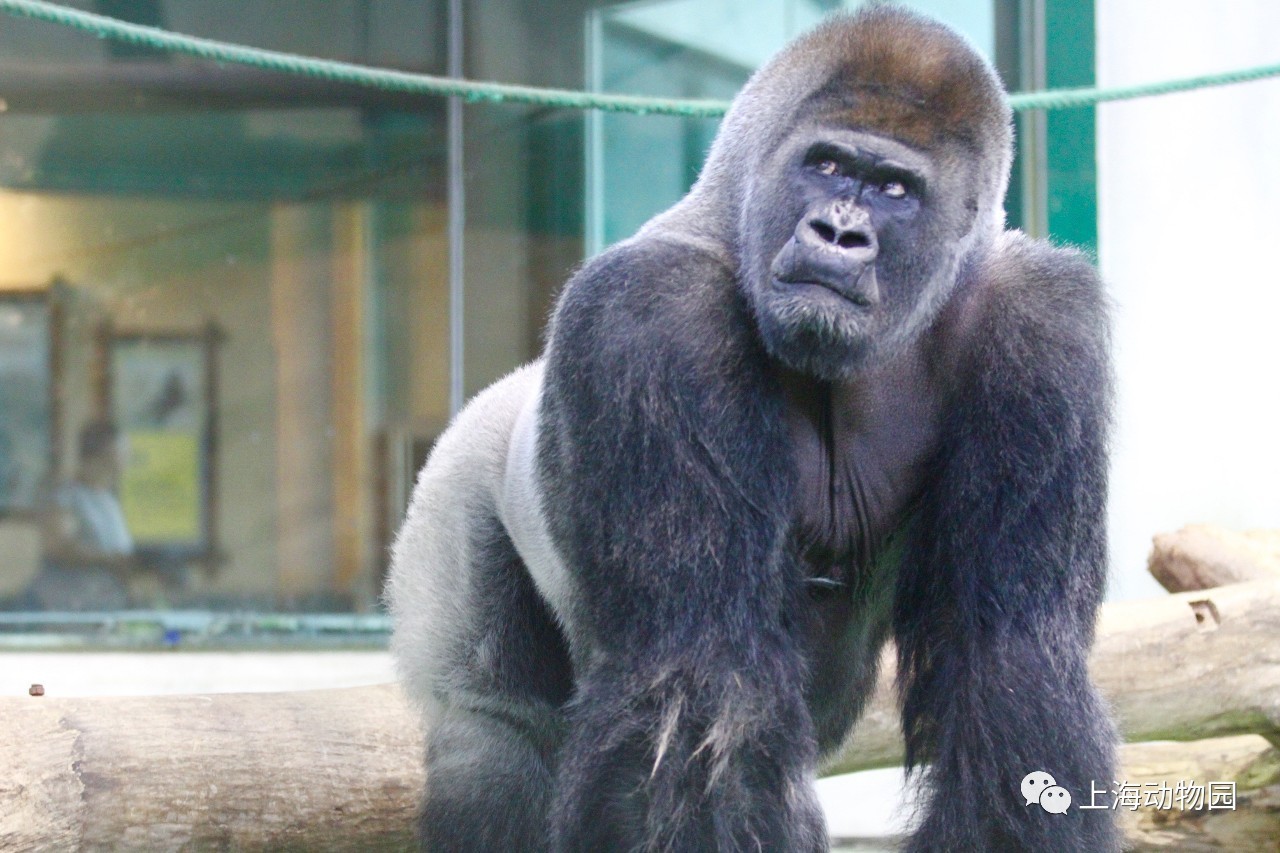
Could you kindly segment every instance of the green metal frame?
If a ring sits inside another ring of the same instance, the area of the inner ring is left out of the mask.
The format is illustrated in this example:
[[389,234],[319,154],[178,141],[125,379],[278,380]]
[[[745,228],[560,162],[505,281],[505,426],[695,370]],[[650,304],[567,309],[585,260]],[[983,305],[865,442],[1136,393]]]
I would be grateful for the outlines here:
[[[1093,106],[1024,111],[1017,114],[1017,146],[1006,206],[1009,226],[1096,254],[1097,232],[1095,115]],[[996,65],[1010,92],[1034,92],[1052,88],[1093,86],[1095,78],[1095,0],[996,0]]]
[[[1048,235],[1058,241],[1077,246],[1096,255],[1098,234],[1097,223],[1096,112],[1092,106],[1048,111],[1046,115],[1046,190]],[[1095,0],[1044,0],[1045,81],[1048,88],[1086,87],[1095,85]]]

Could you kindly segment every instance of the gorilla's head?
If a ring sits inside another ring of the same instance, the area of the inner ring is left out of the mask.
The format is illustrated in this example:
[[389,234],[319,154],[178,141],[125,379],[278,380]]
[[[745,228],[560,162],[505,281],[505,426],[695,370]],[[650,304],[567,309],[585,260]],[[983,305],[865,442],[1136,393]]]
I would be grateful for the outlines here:
[[[893,6],[875,5],[856,15],[837,17],[796,42],[758,72],[734,102],[686,211],[672,210],[671,225],[695,225],[689,214],[696,209],[736,210],[736,222],[720,221],[718,227],[737,235],[728,248],[768,352],[789,367],[828,380],[846,378],[897,353],[932,323],[954,290],[965,258],[981,251],[1003,227],[1002,203],[1011,155],[1011,116],[1003,89],[989,64],[961,39],[938,24]],[[700,222],[701,237],[713,238]]]

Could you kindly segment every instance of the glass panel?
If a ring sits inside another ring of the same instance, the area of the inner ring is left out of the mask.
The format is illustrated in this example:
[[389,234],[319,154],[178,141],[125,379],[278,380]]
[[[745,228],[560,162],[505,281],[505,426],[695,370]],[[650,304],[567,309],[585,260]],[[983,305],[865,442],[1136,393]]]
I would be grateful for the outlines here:
[[[67,28],[6,18],[0,32],[0,452],[0,607],[0,631],[51,609],[138,607],[164,614],[163,631],[140,631],[149,642],[214,629],[191,614],[220,612],[225,632],[230,612],[375,610],[388,550],[418,467],[451,415],[450,380],[457,372],[468,397],[539,352],[554,295],[586,253],[633,232],[646,218],[675,201],[693,181],[716,129],[716,121],[596,114],[504,104],[467,105],[463,110],[460,180],[465,218],[450,218],[447,102],[191,60],[86,36]],[[624,4],[462,2],[464,76],[561,88],[727,99],[772,51],[843,3],[830,0],[669,0]],[[449,20],[445,0],[261,0],[85,0],[76,6],[197,36],[441,75],[447,70]],[[915,4],[963,29],[988,54],[996,50],[992,2],[922,2]],[[450,361],[451,292],[463,295],[461,361]],[[330,622],[271,622],[312,637]],[[461,277],[451,285],[450,246],[461,246]],[[121,440],[93,438],[114,424]]]
[[[9,503],[31,500],[30,515],[0,519],[0,601],[11,611],[132,608],[239,610],[369,610],[377,603],[387,543],[403,509],[415,468],[448,417],[448,312],[444,108],[440,99],[411,97],[160,55],[49,25],[6,18],[0,30],[0,87],[5,99],[0,163],[0,435],[11,435],[0,468]],[[439,74],[444,72],[443,3],[401,1],[268,2],[105,0],[78,6],[175,30],[234,42]],[[57,303],[63,329],[51,349],[49,327],[32,312]],[[94,439],[107,422],[116,427],[120,442]],[[65,427],[60,436],[50,420],[56,403]],[[47,361],[60,364],[56,394]]]
[[[538,354],[553,296],[583,256],[583,112],[497,103],[465,107],[463,164],[465,171],[465,389],[468,397]],[[580,5],[519,0],[466,2],[463,13],[467,36],[464,70],[468,78],[572,89],[583,88],[583,13]]]
[[[729,100],[755,69],[790,40],[836,9],[860,7],[864,0],[760,0],[746,4],[729,0],[647,0],[605,7],[588,15],[588,81],[592,91]],[[718,126],[718,120],[603,113],[588,115],[588,247],[592,253],[635,232],[648,218],[670,206],[693,184]],[[995,5],[985,0],[958,3],[953,0],[916,0],[907,4],[958,29],[989,57],[996,55]]]
[[54,331],[52,305],[42,294],[0,290],[0,518],[32,511],[38,506],[40,485],[48,478],[54,430],[52,354]]

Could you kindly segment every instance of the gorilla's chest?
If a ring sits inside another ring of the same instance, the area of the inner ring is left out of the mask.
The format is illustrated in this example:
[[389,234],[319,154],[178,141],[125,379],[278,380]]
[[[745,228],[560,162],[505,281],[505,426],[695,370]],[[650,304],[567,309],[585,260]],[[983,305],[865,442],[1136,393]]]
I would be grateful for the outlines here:
[[793,380],[784,383],[789,403],[789,421],[796,478],[792,540],[811,567],[812,575],[844,581],[868,563],[886,536],[894,531],[910,504],[924,486],[927,465],[939,441],[939,393],[921,364],[910,361],[844,385]]

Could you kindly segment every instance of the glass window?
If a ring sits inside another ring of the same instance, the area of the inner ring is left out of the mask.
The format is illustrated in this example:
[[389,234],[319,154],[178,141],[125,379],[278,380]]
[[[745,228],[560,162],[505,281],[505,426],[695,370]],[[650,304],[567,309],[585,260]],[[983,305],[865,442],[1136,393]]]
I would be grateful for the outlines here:
[[[389,542],[417,464],[449,415],[445,102],[164,55],[41,23],[6,18],[0,33],[0,95],[4,102],[0,173],[0,462],[6,496],[0,512],[0,597],[11,612],[149,609],[171,612],[369,611],[375,607]],[[79,7],[181,32],[275,49],[437,74],[446,72],[445,7],[431,2],[103,2]]]
[[[6,18],[0,36],[0,547],[0,631],[43,625],[90,625],[152,641],[194,642],[201,633],[385,631],[385,622],[231,619],[230,613],[376,613],[387,553],[418,468],[459,402],[538,354],[555,293],[579,262],[678,199],[693,181],[716,129],[715,120],[593,113],[501,103],[467,105],[183,58],[42,23]],[[728,100],[757,66],[790,38],[847,3],[824,0],[657,0],[629,4],[456,0],[260,0],[82,0],[68,5],[193,35],[382,67],[570,89]],[[1020,0],[920,1],[912,4],[960,28],[1018,88]],[[147,613],[128,623],[83,614],[123,609]]]
[[[861,0],[760,0],[746,4],[729,0],[644,0],[632,3],[604,6],[587,14],[587,82],[592,91],[672,97],[728,100],[743,85],[750,73],[794,37],[816,25],[826,14],[863,5]],[[588,117],[588,248],[593,252],[632,233],[651,216],[672,204],[692,185],[718,126],[718,120],[593,112]],[[995,3],[984,0],[957,3],[952,0],[920,0],[907,4],[956,28],[988,57],[996,58]]]

